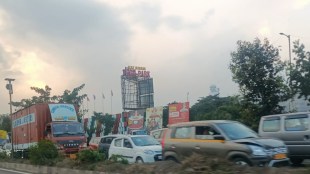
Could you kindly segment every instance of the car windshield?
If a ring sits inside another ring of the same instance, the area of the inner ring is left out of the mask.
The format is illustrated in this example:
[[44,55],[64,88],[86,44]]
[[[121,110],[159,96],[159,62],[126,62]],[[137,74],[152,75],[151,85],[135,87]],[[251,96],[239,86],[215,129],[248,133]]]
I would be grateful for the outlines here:
[[244,125],[239,123],[233,122],[235,123],[218,123],[217,125],[225,134],[226,135],[232,140],[242,139],[247,138],[256,138],[258,137],[257,133],[252,130]]
[[80,136],[84,134],[84,133],[83,129],[80,123],[72,123],[68,122],[70,123],[57,123],[53,124],[53,134],[55,137],[64,136],[73,136],[71,135]]
[[132,140],[136,146],[146,146],[159,145],[159,142],[157,140],[150,136],[139,136],[137,137],[132,137]]

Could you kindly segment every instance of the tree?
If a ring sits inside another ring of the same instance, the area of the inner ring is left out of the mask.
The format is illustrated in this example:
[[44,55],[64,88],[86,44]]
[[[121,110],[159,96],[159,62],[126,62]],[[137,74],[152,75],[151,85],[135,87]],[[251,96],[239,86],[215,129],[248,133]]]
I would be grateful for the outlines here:
[[4,130],[8,132],[12,131],[11,130],[11,120],[9,115],[7,114],[1,114],[0,117],[0,130]]
[[231,120],[237,120],[240,118],[240,114],[241,106],[239,100],[239,96],[217,97],[219,96],[206,96],[208,97],[203,97],[196,102],[191,108],[191,121],[206,120],[224,119]]
[[279,49],[270,44],[266,38],[263,42],[256,38],[253,43],[245,41],[237,41],[237,51],[232,52],[231,55],[232,59],[229,67],[232,73],[233,81],[238,83],[244,102],[244,109],[251,109],[250,119],[257,121],[259,117],[264,115],[280,113],[284,109],[279,104],[280,101],[285,101],[289,98],[290,90],[282,74],[285,67],[284,63],[280,61],[279,53]]
[[310,83],[310,53],[309,51],[305,51],[305,46],[298,41],[293,42],[293,54],[294,52],[296,56],[297,57],[293,59],[296,61],[296,64],[292,64],[291,74],[291,78],[292,86],[295,92],[299,93],[299,98],[303,97],[309,101],[310,101],[310,98],[307,97],[310,95],[310,87],[309,89]]

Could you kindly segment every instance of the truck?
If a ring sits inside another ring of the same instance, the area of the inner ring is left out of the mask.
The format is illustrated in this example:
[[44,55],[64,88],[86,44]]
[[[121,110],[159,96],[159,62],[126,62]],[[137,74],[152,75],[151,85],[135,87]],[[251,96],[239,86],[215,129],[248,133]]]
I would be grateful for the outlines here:
[[58,150],[67,154],[74,154],[87,147],[85,133],[82,124],[78,122],[77,115],[77,106],[72,104],[58,103],[39,103],[20,110],[12,114],[13,142],[13,148],[15,152],[27,152],[29,147],[36,145],[39,141],[44,139],[52,141],[54,143]]

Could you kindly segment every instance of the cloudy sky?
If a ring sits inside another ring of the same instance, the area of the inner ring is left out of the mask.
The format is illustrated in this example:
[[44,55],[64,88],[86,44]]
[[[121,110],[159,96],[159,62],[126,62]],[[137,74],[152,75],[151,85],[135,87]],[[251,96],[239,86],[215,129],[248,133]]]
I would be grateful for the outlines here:
[[[221,96],[235,95],[239,92],[237,86],[232,80],[228,67],[231,58],[230,53],[236,49],[236,41],[241,40],[252,41],[257,37],[261,39],[267,38],[276,46],[281,46],[281,55],[283,60],[288,60],[288,39],[284,36],[278,34],[281,32],[291,35],[292,40],[299,40],[306,45],[306,50],[310,50],[310,25],[309,21],[310,11],[310,0],[284,0],[280,1],[260,0],[236,0],[232,1],[222,0],[153,0],[43,0],[0,0],[0,114],[9,112],[9,95],[5,87],[6,83],[5,78],[12,78],[16,79],[13,83],[14,89],[13,100],[16,101],[36,95],[30,90],[31,86],[39,87],[50,86],[54,95],[59,95],[66,89],[70,90],[84,83],[87,84],[82,92],[90,96],[89,109],[101,112],[105,107],[105,112],[111,112],[111,99],[110,90],[114,93],[112,100],[113,113],[122,112],[121,99],[121,79],[122,69],[127,66],[137,66],[146,67],[154,78],[155,106],[161,106],[173,101],[186,101],[188,92],[191,106],[199,99],[209,94],[209,87],[214,84],[219,88]],[[102,92],[106,97],[103,103]],[[92,95],[96,95],[95,104],[93,99]]]

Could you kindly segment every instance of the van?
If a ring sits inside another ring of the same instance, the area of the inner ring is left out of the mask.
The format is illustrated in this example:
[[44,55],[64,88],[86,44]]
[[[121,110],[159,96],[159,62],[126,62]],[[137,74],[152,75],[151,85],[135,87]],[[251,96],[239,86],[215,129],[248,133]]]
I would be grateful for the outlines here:
[[272,115],[265,116],[261,117],[259,125],[259,135],[266,137],[271,137],[281,139],[287,145],[289,154],[290,161],[295,165],[298,165],[302,163],[304,159],[310,159],[310,119],[309,121],[310,112],[298,112],[296,113],[292,113]]
[[239,165],[258,166],[281,166],[289,164],[289,160],[287,157],[287,149],[285,143],[279,140],[271,138],[260,138],[257,133],[241,123],[236,121],[222,120],[209,120],[205,121],[197,121],[180,123],[169,125],[162,142],[163,150],[163,160],[172,160],[180,162],[194,153],[214,157],[218,157],[229,160]]

